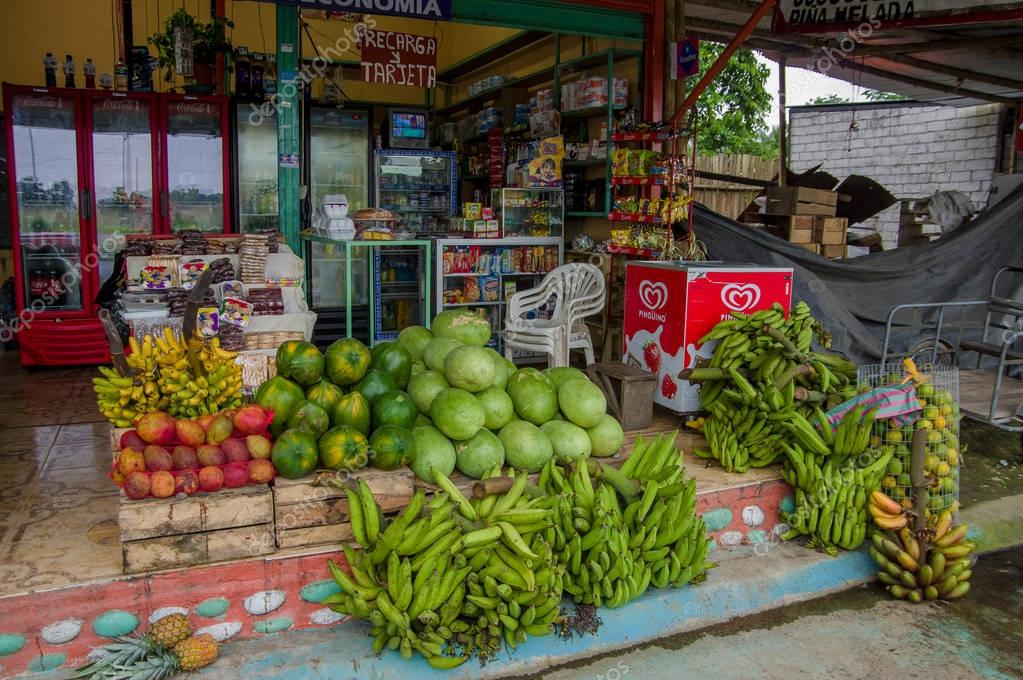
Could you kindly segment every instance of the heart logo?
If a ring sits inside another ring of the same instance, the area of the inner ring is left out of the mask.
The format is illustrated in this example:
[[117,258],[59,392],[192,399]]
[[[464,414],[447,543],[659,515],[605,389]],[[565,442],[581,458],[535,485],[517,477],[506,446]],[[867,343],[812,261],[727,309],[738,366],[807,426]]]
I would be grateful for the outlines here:
[[666,284],[663,282],[654,283],[648,280],[643,280],[639,285],[639,295],[641,300],[646,307],[652,311],[660,310],[667,302],[667,297],[668,293]]
[[761,293],[759,286],[752,284],[740,284],[732,283],[722,287],[721,298],[725,306],[734,311],[740,312],[744,312],[755,306],[760,301]]

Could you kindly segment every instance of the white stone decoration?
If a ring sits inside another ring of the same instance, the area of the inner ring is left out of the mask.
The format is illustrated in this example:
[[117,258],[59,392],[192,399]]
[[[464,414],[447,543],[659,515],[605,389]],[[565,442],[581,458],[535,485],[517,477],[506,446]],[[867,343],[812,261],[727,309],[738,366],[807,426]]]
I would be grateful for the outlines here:
[[180,614],[187,617],[190,609],[181,607],[174,607],[172,606],[160,608],[152,612],[148,618],[149,625],[152,625],[158,621],[172,614]]
[[209,634],[218,642],[222,642],[238,634],[242,628],[242,623],[233,621],[214,624],[204,627],[196,631],[195,634]]
[[317,610],[310,615],[310,623],[317,625],[330,625],[338,623],[348,618],[348,617],[340,613],[334,611],[328,608],[323,608]]
[[258,592],[246,598],[243,604],[244,608],[250,615],[257,616],[264,615],[274,611],[282,606],[285,600],[285,593],[281,590],[269,590]]
[[83,623],[81,620],[73,619],[66,619],[48,625],[42,628],[40,635],[45,642],[52,645],[58,645],[65,644],[75,639],[80,633]]
[[727,531],[722,533],[719,538],[719,543],[728,547],[734,547],[742,544],[744,537],[741,532],[732,530],[734,531]]
[[751,505],[743,508],[742,513],[742,518],[745,525],[751,527],[756,527],[760,525],[764,522],[765,518],[764,512],[756,505]]

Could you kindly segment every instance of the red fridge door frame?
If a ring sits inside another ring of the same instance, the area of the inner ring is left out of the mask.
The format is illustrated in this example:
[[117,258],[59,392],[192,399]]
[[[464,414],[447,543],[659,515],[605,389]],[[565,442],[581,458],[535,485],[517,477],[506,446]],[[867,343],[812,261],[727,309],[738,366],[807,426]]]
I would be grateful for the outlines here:
[[[160,196],[160,134],[157,96],[153,93],[88,90],[83,93],[84,151],[85,157],[88,161],[87,165],[91,205],[89,224],[89,244],[98,268],[99,249],[98,234],[98,218],[95,167],[93,163],[93,104],[95,100],[114,100],[123,99],[148,101],[150,105],[150,126],[152,138],[151,145],[153,215],[150,233],[154,234],[159,233],[159,207],[157,203]],[[95,282],[98,290],[101,283],[97,278]],[[98,306],[93,302],[94,312],[98,312]]]
[[[82,191],[91,190],[86,167],[83,115],[84,102],[80,90],[64,88],[51,88],[15,85],[3,83],[4,110],[7,114],[8,174],[9,206],[15,276],[15,304],[20,317],[25,311],[24,268],[17,194],[16,150],[14,144],[14,133],[13,100],[16,95],[31,94],[42,96],[57,96],[70,98],[75,106],[75,125],[78,190],[77,205],[80,244],[79,255],[79,266],[82,309],[77,310],[43,311],[32,313],[32,318],[42,320],[79,319],[94,317],[95,278],[96,274],[95,267],[88,267],[91,237],[88,218],[83,214],[84,197]],[[21,323],[29,323],[29,319],[22,318]]]
[[214,103],[220,106],[222,150],[223,222],[221,233],[227,233],[233,230],[232,210],[233,206],[233,199],[231,183],[231,130],[230,123],[231,111],[230,101],[226,96],[217,95],[159,94],[158,98],[159,108],[159,148],[160,192],[157,213],[158,234],[173,234],[169,212],[169,179],[168,120],[170,106],[176,103],[187,102],[197,102]]

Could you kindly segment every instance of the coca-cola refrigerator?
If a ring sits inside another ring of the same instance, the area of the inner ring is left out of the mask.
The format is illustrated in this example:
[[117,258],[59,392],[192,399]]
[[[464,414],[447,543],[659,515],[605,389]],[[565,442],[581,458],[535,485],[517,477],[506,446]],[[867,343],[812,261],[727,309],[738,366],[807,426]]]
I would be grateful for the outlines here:
[[1,330],[5,340],[17,337],[23,365],[70,365],[109,362],[108,344],[98,318],[97,292],[113,272],[114,256],[130,233],[169,233],[182,227],[225,232],[230,224],[228,180],[227,103],[223,97],[193,97],[23,86],[3,84],[4,109],[7,113],[8,173],[17,314],[13,323]]
[[722,320],[729,318],[731,312],[752,313],[779,303],[788,311],[791,303],[793,270],[789,268],[763,267],[751,264],[715,262],[658,262],[639,261],[627,263],[623,351],[623,361],[658,375],[654,402],[678,413],[693,413],[699,411],[699,385],[677,378],[679,372],[712,355],[716,340],[699,346],[696,342]]

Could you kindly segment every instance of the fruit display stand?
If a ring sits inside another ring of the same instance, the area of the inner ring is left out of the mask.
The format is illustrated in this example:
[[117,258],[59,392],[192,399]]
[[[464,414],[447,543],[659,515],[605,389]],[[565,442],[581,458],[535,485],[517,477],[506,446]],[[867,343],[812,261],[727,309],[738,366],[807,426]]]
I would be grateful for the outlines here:
[[271,489],[266,485],[254,485],[180,498],[130,500],[122,493],[117,514],[121,539],[124,573],[129,574],[171,568],[188,567],[207,563],[260,556],[275,552],[274,519],[274,504]]
[[[279,550],[317,546],[335,546],[352,540],[347,497],[338,485],[316,484],[316,477],[308,477],[295,480],[277,477],[272,488],[276,544]],[[413,473],[407,468],[391,471],[367,468],[345,476],[348,479],[360,479],[366,482],[386,516],[406,508],[414,492]],[[337,473],[325,473],[331,476]]]

